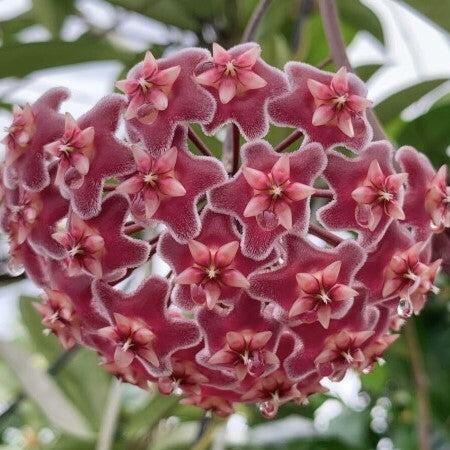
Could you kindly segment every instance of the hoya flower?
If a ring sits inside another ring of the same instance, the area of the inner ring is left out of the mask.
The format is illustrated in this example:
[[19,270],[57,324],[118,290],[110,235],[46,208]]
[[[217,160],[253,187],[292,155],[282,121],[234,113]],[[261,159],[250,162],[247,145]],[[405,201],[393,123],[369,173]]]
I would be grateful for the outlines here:
[[277,322],[264,314],[261,308],[261,303],[243,293],[235,304],[231,312],[218,309],[211,311],[207,309],[201,310],[198,315],[198,322],[206,337],[205,348],[197,354],[197,361],[214,370],[220,369],[230,374],[241,383],[248,376],[252,378],[268,374],[276,370],[279,366],[279,360],[275,352],[277,348],[281,328]]
[[350,286],[354,276],[365,260],[365,253],[361,247],[353,241],[349,240],[345,241],[333,249],[320,249],[303,238],[290,235],[285,237],[285,254],[283,264],[270,270],[254,274],[250,278],[251,285],[250,294],[262,301],[270,301],[279,304],[288,314],[289,323],[293,326],[303,323],[312,323],[318,321],[325,328],[329,327],[330,319],[341,318],[350,308],[358,292]]
[[245,255],[257,259],[265,258],[272,249],[277,240],[288,231],[298,234],[305,234],[309,217],[309,196],[315,191],[311,186],[326,164],[326,157],[321,147],[313,143],[287,155],[279,155],[265,140],[244,145],[242,149],[243,166],[241,170],[229,181],[212,190],[209,195],[212,208],[220,212],[233,215],[242,223],[242,250]]
[[376,363],[383,365],[385,361],[382,357],[386,349],[396,341],[400,336],[399,334],[384,334],[377,339],[372,341],[364,350],[365,359],[362,363],[358,368],[360,370],[364,373],[367,373],[372,371],[375,364]]
[[[125,105],[124,99],[119,94],[113,94],[103,98],[89,111],[77,120],[77,125],[71,124],[75,130],[80,130],[82,138],[90,141],[93,132],[92,148],[88,151],[89,166],[85,157],[81,157],[82,171],[79,171],[80,167],[69,167],[66,171],[64,176],[65,186],[60,186],[64,195],[70,199],[72,208],[82,219],[89,219],[99,214],[101,209],[103,188],[106,179],[123,176],[132,173],[134,169],[134,163],[130,146],[115,136],[121,112]],[[86,157],[85,150],[81,153]],[[58,169],[61,170],[61,161]]]
[[411,305],[415,314],[418,315],[424,307],[429,293],[438,294],[440,289],[435,285],[435,281],[441,270],[442,266],[442,259],[438,259],[427,265],[423,264],[421,267],[420,281],[421,280],[417,290],[410,295],[410,299]]
[[152,157],[145,150],[138,146],[132,147],[137,171],[119,185],[115,191],[129,194],[131,199],[131,211],[138,222],[144,225],[157,221],[165,224],[177,241],[184,242],[199,234],[200,228],[200,221],[197,206],[198,201],[209,189],[225,180],[226,174],[222,164],[213,158],[193,155],[187,148],[185,129],[179,127],[176,131],[172,147],[159,157]]
[[[201,393],[199,394],[195,393],[185,398],[180,401],[181,404],[197,406],[211,413],[213,413],[220,417],[226,418],[231,415],[234,411],[233,401],[225,396],[227,394],[233,397],[232,392],[228,391],[224,392],[219,389],[202,387]],[[237,397],[235,394],[234,396],[237,401]]]
[[393,150],[391,144],[386,141],[378,141],[371,144],[364,149],[357,158],[349,158],[337,152],[331,151],[328,156],[328,164],[322,175],[334,193],[333,200],[318,210],[317,215],[320,221],[326,228],[334,230],[352,230],[358,232],[358,242],[364,247],[373,247],[382,236],[391,222],[404,217],[401,211],[404,191],[401,185],[406,179],[405,174],[396,174],[392,164]]
[[249,287],[247,277],[257,269],[274,261],[276,257],[275,251],[263,261],[255,261],[244,256],[241,252],[239,246],[240,237],[236,232],[229,216],[215,213],[208,209],[202,213],[202,232],[195,240],[191,240],[186,244],[179,244],[168,234],[163,235],[159,242],[159,253],[172,268],[176,276],[173,298],[178,305],[185,309],[192,309],[199,305],[206,305],[211,309],[219,302],[232,302],[241,292]]
[[6,166],[3,181],[8,188],[15,188],[19,182],[22,187],[34,191],[39,191],[49,184],[50,180],[43,150],[44,146],[58,138],[62,133],[64,125],[64,116],[58,113],[59,106],[68,96],[68,91],[63,88],[55,88],[47,91],[31,106],[27,105],[22,111],[16,108],[12,125],[3,141],[7,145],[6,158]]
[[372,139],[372,130],[367,120],[365,111],[372,103],[366,99],[367,91],[362,81],[353,74],[348,74],[344,66],[335,75],[315,68],[306,64],[295,62],[288,62],[285,67],[289,82],[290,92],[272,101],[269,107],[270,118],[277,124],[297,128],[304,132],[308,142],[319,142],[326,150],[341,145],[358,152],[363,149]]
[[139,363],[134,360],[131,364],[125,367],[120,367],[114,360],[114,358],[110,358],[103,356],[101,356],[102,361],[100,365],[102,368],[117,378],[118,380],[138,386],[142,389],[148,390],[150,386],[150,382],[155,382],[156,378],[151,377],[148,373]]
[[252,43],[245,43],[233,47],[227,51],[217,44],[213,44],[213,58],[197,67],[196,81],[211,93],[216,100],[217,108],[212,120],[203,125],[205,132],[212,134],[222,125],[229,122],[235,123],[247,139],[251,140],[263,137],[268,132],[269,124],[267,106],[270,100],[277,97],[287,91],[287,82],[283,73],[277,69],[266,64],[260,57],[261,50],[258,44]]
[[235,96],[239,96],[250,90],[264,88],[268,83],[252,70],[259,57],[261,52],[260,47],[256,45],[245,51],[239,54],[235,55],[227,51],[217,43],[213,43],[213,67],[196,76],[196,80],[201,84],[207,86],[211,86],[217,89],[220,101],[224,104],[229,103]]
[[370,165],[366,177],[361,186],[355,189],[352,193],[352,197],[358,204],[355,215],[359,225],[363,227],[367,227],[370,231],[374,231],[380,222],[383,215],[384,214],[394,219],[405,220],[405,215],[398,201],[399,193],[401,186],[407,181],[408,173],[399,173],[386,176],[383,172],[377,160],[373,160]]
[[180,74],[181,69],[180,65],[177,65],[163,69],[160,69],[157,62],[151,52],[147,50],[144,60],[138,70],[125,80],[116,81],[116,87],[127,95],[129,103],[124,116],[127,121],[137,117],[142,123],[149,124],[154,122],[159,112],[167,109],[169,102],[169,94],[171,93],[173,84]]
[[242,397],[243,401],[249,400],[254,401],[258,401],[261,412],[264,417],[269,419],[275,417],[278,411],[279,407],[283,404],[296,399],[301,395],[296,386],[295,382],[286,376],[286,374],[282,371],[278,371],[256,381],[255,385],[246,393]]
[[316,357],[315,362],[317,369],[322,376],[326,376],[331,378],[335,381],[340,381],[344,376],[348,367],[357,367],[367,361],[363,350],[369,339],[375,333],[372,331],[365,331],[355,332],[344,330],[338,334],[330,336],[325,343],[325,349]]
[[[189,48],[177,52],[165,58],[150,62],[152,67],[157,66],[158,74],[165,74],[172,83],[169,90],[167,84],[162,91],[161,87],[147,88],[147,94],[158,97],[157,103],[160,108],[155,108],[153,103],[146,103],[139,107],[142,96],[132,97],[138,99],[133,101],[128,94],[129,103],[132,113],[138,106],[136,118],[128,119],[126,125],[132,142],[142,142],[151,155],[158,156],[165,152],[170,147],[176,128],[186,123],[206,123],[210,121],[216,109],[214,97],[199,85],[195,79],[194,74],[196,67],[206,62],[209,58],[209,52],[203,49],[195,48]],[[120,88],[124,87],[129,81],[137,86],[138,92],[142,89],[140,83],[135,81],[142,77],[142,68],[150,63],[140,63],[130,70],[126,81],[121,83]]]
[[[98,334],[106,339],[114,350],[114,360],[119,367],[127,367],[135,360],[139,362],[154,376],[167,375],[169,371],[169,358],[176,350],[196,345],[201,340],[196,324],[181,317],[170,316],[166,306],[169,294],[168,282],[164,279],[153,275],[143,282],[131,295],[115,289],[103,281],[95,281],[93,288],[94,298],[107,313],[110,324],[96,331]],[[151,304],[151,309],[147,306]]]
[[35,131],[35,118],[31,106],[27,103],[23,109],[17,105],[13,105],[13,121],[11,125],[6,128],[7,134],[1,141],[6,147],[5,163],[8,167],[20,156],[32,139]]
[[177,159],[177,148],[173,147],[160,157],[156,159],[152,158],[139,146],[136,145],[132,147],[133,156],[136,164],[137,173],[120,184],[116,189],[117,192],[128,194],[135,194],[132,204],[132,212],[134,216],[144,221],[152,218],[161,203],[161,199],[184,196],[187,193],[185,189],[175,176],[174,170]]
[[66,249],[66,259],[70,277],[78,275],[82,272],[89,274],[96,278],[103,278],[112,281],[121,278],[129,267],[135,267],[146,261],[149,253],[149,245],[144,242],[126,236],[123,231],[123,223],[128,211],[129,205],[126,199],[120,194],[109,195],[104,201],[101,213],[92,219],[84,221],[75,213],[71,214],[67,231],[57,232],[52,237]]
[[42,322],[46,331],[54,333],[60,341],[64,349],[69,349],[74,346],[76,342],[81,342],[81,322],[75,311],[70,298],[63,292],[47,289],[45,289],[45,294],[43,294],[43,303],[36,302],[32,304],[35,308],[43,317]]
[[90,160],[93,155],[94,127],[89,127],[85,129],[81,129],[70,113],[66,113],[64,133],[61,138],[51,143],[44,146],[44,150],[54,157],[58,160],[58,167],[54,183],[59,186],[65,183],[70,187],[75,189],[81,186],[84,180],[84,176],[88,173],[90,165]]
[[431,229],[436,232],[441,232],[446,228],[450,228],[450,188],[447,184],[447,168],[444,164],[431,181],[425,197],[425,207],[431,218]]

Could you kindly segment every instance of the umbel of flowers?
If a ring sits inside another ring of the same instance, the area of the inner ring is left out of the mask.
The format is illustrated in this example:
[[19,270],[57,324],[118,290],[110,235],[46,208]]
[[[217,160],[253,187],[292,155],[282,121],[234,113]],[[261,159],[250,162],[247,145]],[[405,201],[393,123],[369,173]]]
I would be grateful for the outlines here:
[[[341,380],[349,368],[364,373],[380,362],[385,349],[396,340],[400,322],[423,309],[428,293],[438,291],[434,283],[442,261],[432,259],[432,237],[450,226],[450,190],[446,185],[447,167],[435,171],[426,157],[409,146],[395,150],[388,141],[373,141],[365,110],[371,106],[363,82],[343,68],[332,74],[298,62],[289,62],[283,72],[262,61],[258,44],[248,43],[226,50],[215,43],[212,52],[192,47],[157,61],[150,52],[116,86],[123,94],[110,94],[80,118],[58,112],[68,93],[64,88],[51,89],[34,103],[14,107],[13,120],[4,137],[5,156],[2,168],[0,224],[10,243],[10,272],[16,274],[23,270],[43,290],[42,303],[36,304],[46,329],[54,333],[66,349],[77,343],[98,351],[104,368],[123,380],[146,388],[155,384],[163,394],[182,395],[182,401],[227,416],[238,403],[257,403],[265,417],[274,417],[280,405],[291,401],[301,404],[309,395],[324,391],[320,379]],[[195,123],[209,136],[225,125],[233,137],[225,142],[225,155],[236,169],[229,174],[190,127]],[[290,147],[264,140],[270,126],[289,127],[300,141]],[[155,254],[171,266],[167,277],[148,275]],[[119,138],[116,130],[124,122],[128,137]]]

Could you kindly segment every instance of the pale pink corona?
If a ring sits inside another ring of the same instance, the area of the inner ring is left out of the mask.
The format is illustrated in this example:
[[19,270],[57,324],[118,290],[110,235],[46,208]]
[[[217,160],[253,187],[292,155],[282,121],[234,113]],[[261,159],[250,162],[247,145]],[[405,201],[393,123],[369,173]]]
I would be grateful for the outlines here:
[[[366,373],[382,362],[385,350],[394,342],[404,321],[424,308],[429,293],[436,293],[440,269],[448,263],[442,250],[450,222],[450,192],[445,165],[436,172],[426,157],[410,147],[395,148],[387,141],[375,141],[366,113],[371,104],[362,81],[342,67],[334,74],[297,62],[288,63],[283,72],[263,61],[259,45],[247,42],[227,50],[214,43],[212,54],[205,49],[191,48],[173,52],[167,58],[155,59],[150,52],[116,86],[123,94],[110,94],[79,118],[59,111],[69,92],[61,88],[51,89],[34,103],[14,107],[12,121],[2,138],[6,157],[1,167],[0,224],[10,243],[10,272],[15,275],[23,271],[43,290],[42,302],[35,304],[47,333],[54,333],[66,350],[77,344],[93,349],[101,356],[101,366],[119,379],[146,389],[154,384],[163,395],[182,395],[181,402],[228,417],[239,403],[257,404],[264,417],[273,418],[284,403],[304,404],[310,395],[326,391],[320,381],[325,377],[340,381],[349,370]],[[215,134],[224,125],[227,131],[221,160],[196,133]],[[293,127],[289,149],[284,143],[268,141],[269,127]],[[162,260],[168,265],[166,276],[148,275]],[[432,256],[438,245],[444,260]]]

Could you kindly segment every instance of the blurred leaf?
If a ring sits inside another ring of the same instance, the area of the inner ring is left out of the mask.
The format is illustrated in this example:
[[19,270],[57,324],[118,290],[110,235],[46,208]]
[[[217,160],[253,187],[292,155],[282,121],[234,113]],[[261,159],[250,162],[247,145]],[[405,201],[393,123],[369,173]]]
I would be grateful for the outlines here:
[[381,64],[368,64],[370,65],[365,65],[355,68],[355,70],[358,76],[364,81],[366,81],[370,79],[382,66]]
[[450,142],[449,120],[450,114],[450,104],[446,104],[432,109],[425,114],[405,124],[396,138],[399,145],[412,145],[420,151],[424,151],[436,167],[449,162],[446,150]]
[[60,356],[63,351],[59,342],[54,335],[46,335],[43,333],[44,329],[42,323],[42,317],[35,309],[32,304],[34,302],[40,302],[39,298],[25,296],[21,296],[19,300],[19,304],[22,320],[30,336],[33,348],[43,354],[50,363],[55,360]]
[[11,342],[0,341],[0,355],[19,380],[28,396],[37,404],[51,422],[64,431],[80,438],[90,438],[92,434],[85,420],[67,399],[52,378],[44,371],[37,368],[31,363],[32,359],[31,355]]
[[448,1],[444,0],[406,0],[406,3],[418,11],[426,16],[432,21],[446,30],[450,32],[450,9]]
[[173,428],[169,428],[159,433],[152,439],[151,448],[153,450],[187,450],[192,449],[191,443],[195,440],[199,427],[199,422],[184,422]]
[[56,40],[47,42],[39,42],[16,45],[11,45],[0,47],[0,78],[13,76],[22,77],[38,70],[49,68],[92,61],[115,60],[123,61],[126,64],[134,55],[114,47],[106,42],[101,40],[90,37],[85,37],[73,42],[68,42]]
[[292,58],[292,53],[289,47],[289,45],[284,36],[278,33],[271,35],[267,38],[263,40],[262,45],[262,56],[266,62],[278,68],[283,69],[284,65]]
[[37,21],[41,23],[52,35],[54,37],[58,37],[59,34],[66,17],[74,11],[74,0],[33,0],[32,11]]
[[335,436],[347,444],[353,447],[361,447],[366,440],[367,429],[365,423],[365,416],[359,411],[354,411],[344,406],[343,407],[343,411],[336,418],[331,421],[327,433],[332,436]]
[[384,43],[384,38],[382,26],[378,18],[374,12],[363,4],[360,0],[340,0],[338,3],[341,21],[357,30],[365,30],[370,33],[382,43]]
[[445,81],[444,79],[439,79],[435,80],[425,81],[407,88],[395,93],[383,101],[374,108],[379,118],[383,124],[386,124],[393,120],[407,107],[421,98],[426,94],[437,87]]
[[4,44],[14,40],[14,35],[22,30],[35,24],[36,22],[34,16],[31,11],[27,11],[20,15],[8,20],[0,22],[0,39]]

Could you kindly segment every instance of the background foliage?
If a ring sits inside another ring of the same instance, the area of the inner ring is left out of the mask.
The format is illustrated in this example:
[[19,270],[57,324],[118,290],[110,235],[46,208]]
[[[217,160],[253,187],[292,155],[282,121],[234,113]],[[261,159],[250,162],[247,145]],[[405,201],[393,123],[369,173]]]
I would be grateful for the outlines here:
[[[108,449],[108,441],[113,440],[113,449],[204,449],[212,447],[216,449],[386,449],[395,448],[407,450],[418,448],[415,428],[419,420],[417,400],[417,376],[410,363],[415,356],[423,363],[426,379],[433,449],[450,449],[450,372],[449,281],[442,276],[440,294],[431,298],[424,312],[411,329],[418,345],[411,351],[403,335],[387,354],[388,364],[377,367],[372,374],[362,377],[357,401],[351,402],[343,396],[316,395],[305,407],[289,405],[282,408],[277,419],[268,424],[253,407],[240,407],[238,413],[228,424],[214,417],[200,440],[196,437],[205,421],[197,408],[178,405],[176,399],[142,391],[129,386],[120,386],[100,368],[95,354],[80,348],[65,356],[54,336],[43,336],[39,317],[32,307],[30,298],[20,298],[21,331],[13,342],[0,345],[0,407],[6,408],[16,399],[10,414],[0,422],[0,448],[59,449]],[[98,3],[109,3],[117,19],[111,28],[98,28],[86,17],[75,0],[33,0],[29,10],[11,19],[0,19],[0,79],[24,83],[32,73],[43,69],[102,60],[121,61],[124,71],[142,58],[142,52],[130,49],[117,33],[123,17],[132,12],[158,22],[166,28],[167,43],[152,46],[151,51],[157,56],[184,45],[180,30],[189,31],[190,39],[198,45],[209,47],[214,40],[226,47],[238,43],[257,0],[94,0]],[[315,65],[328,58],[329,53],[317,6],[313,0],[274,0],[258,32],[257,38],[263,49],[263,57],[270,63],[281,68],[289,60],[301,60]],[[376,106],[375,110],[393,142],[399,145],[410,144],[425,152],[437,167],[447,161],[446,151],[449,141],[450,94],[442,96],[423,114],[408,122],[399,117],[402,111],[445,82],[442,78],[426,81],[392,94]],[[349,45],[358,33],[366,31],[383,46],[386,38],[378,17],[358,0],[338,0],[345,42]],[[408,4],[448,32],[450,24],[450,10],[448,2],[440,0],[408,0]],[[85,24],[85,31],[74,40],[62,40],[61,31],[68,18],[76,16]],[[21,32],[41,24],[48,32],[48,40],[23,42]],[[375,75],[382,66],[372,64],[356,68],[364,81]],[[278,143],[289,130],[272,130],[268,139]],[[214,138],[208,138],[208,145],[219,155],[221,143]],[[0,109],[9,110],[8,91],[0,99]],[[13,282],[6,275],[1,275],[2,285]],[[327,424],[322,419],[324,409],[329,410]],[[248,439],[237,440],[240,429]],[[334,64],[328,63],[326,69],[335,70]]]

